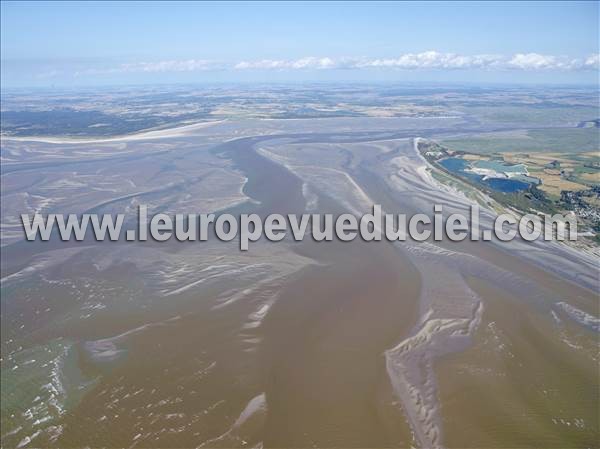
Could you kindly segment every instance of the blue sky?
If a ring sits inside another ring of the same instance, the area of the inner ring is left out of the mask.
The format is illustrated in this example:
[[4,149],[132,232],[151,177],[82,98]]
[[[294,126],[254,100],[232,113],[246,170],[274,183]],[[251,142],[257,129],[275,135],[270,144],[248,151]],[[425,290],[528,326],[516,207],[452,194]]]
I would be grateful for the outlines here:
[[40,86],[242,81],[414,81],[458,82],[598,83],[599,2],[417,3],[272,3],[146,3],[2,2],[1,20],[2,87]]

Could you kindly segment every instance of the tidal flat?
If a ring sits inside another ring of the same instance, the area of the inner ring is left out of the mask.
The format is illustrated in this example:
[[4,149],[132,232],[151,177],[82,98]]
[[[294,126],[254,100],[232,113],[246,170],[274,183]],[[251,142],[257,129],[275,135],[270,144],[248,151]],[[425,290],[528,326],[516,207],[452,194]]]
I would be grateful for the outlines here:
[[[26,242],[14,228],[23,209],[80,213],[92,211],[134,213],[137,204],[148,203],[154,212],[243,213],[367,213],[377,203],[388,213],[433,213],[433,204],[443,204],[445,215],[467,211],[472,201],[459,191],[436,181],[426,160],[417,151],[415,138],[440,138],[459,126],[476,126],[454,118],[352,118],[226,121],[171,132],[89,143],[22,139],[6,141],[13,160],[3,164],[2,179],[2,243],[2,446],[111,447],[517,447],[540,443],[547,447],[588,447],[598,438],[598,332],[585,322],[598,320],[598,259],[558,242],[434,242],[375,242],[257,241],[244,253],[236,242],[63,242]],[[494,211],[482,210],[481,228],[490,229]],[[26,389],[14,379],[29,378]],[[14,396],[24,389],[32,394]]]

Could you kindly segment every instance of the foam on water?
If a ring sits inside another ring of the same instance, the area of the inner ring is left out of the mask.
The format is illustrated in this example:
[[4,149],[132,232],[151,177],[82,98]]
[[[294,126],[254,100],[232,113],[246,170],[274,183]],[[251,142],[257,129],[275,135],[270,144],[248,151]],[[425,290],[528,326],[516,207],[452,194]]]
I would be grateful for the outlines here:
[[317,210],[318,204],[318,197],[311,189],[307,182],[302,183],[302,193],[305,199],[306,203],[305,207],[308,212],[312,212]]
[[578,323],[583,326],[592,330],[596,332],[600,332],[600,319],[565,302],[562,301],[555,304],[566,313],[570,318]]
[[[254,437],[262,428],[267,411],[266,393],[261,393],[250,400],[235,421],[227,431],[215,438],[203,442],[199,447],[236,447],[240,445],[245,446],[248,442],[243,438]],[[258,447],[262,447],[262,442],[260,441],[255,443]],[[249,428],[252,424],[259,429]]]

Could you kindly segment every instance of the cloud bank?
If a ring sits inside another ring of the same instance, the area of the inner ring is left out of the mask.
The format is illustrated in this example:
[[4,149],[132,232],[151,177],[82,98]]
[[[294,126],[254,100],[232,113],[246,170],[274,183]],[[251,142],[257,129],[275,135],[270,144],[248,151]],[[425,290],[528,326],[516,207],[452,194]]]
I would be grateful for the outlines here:
[[599,54],[591,55],[585,59],[581,59],[531,53],[519,53],[509,57],[501,55],[461,55],[453,53],[443,53],[435,51],[427,51],[419,53],[407,53],[395,58],[376,59],[362,58],[351,58],[309,57],[293,60],[274,60],[244,61],[236,64],[234,68],[240,70],[252,69],[259,70],[323,69],[392,69],[411,70],[444,69],[448,70],[469,69],[508,70],[598,70],[600,66],[600,58]]
[[125,63],[115,67],[78,71],[75,76],[91,74],[187,72],[232,70],[236,71],[286,71],[309,70],[455,70],[522,71],[587,71],[600,69],[600,54],[593,54],[585,58],[572,58],[564,56],[545,55],[536,53],[518,53],[511,56],[487,54],[475,55],[464,55],[431,51],[418,53],[408,53],[392,58],[363,58],[305,57],[297,59],[269,59],[228,62],[200,59],[173,60]]

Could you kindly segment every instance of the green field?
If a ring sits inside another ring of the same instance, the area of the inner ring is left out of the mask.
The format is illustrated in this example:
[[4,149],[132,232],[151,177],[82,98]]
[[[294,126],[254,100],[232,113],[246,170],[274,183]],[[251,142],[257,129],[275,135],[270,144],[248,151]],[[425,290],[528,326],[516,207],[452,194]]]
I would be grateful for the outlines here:
[[521,103],[509,105],[503,104],[501,98],[496,102],[489,98],[489,104],[464,107],[464,112],[468,114],[473,114],[481,123],[496,124],[525,124],[530,127],[540,127],[565,126],[574,125],[582,121],[598,118],[598,107],[592,103],[588,105],[558,105],[550,106],[530,105]]
[[600,130],[596,128],[557,128],[544,130],[530,130],[523,133],[495,133],[482,134],[471,137],[449,139],[439,142],[451,150],[483,154],[510,152],[546,152],[577,153],[595,151],[600,150]]

